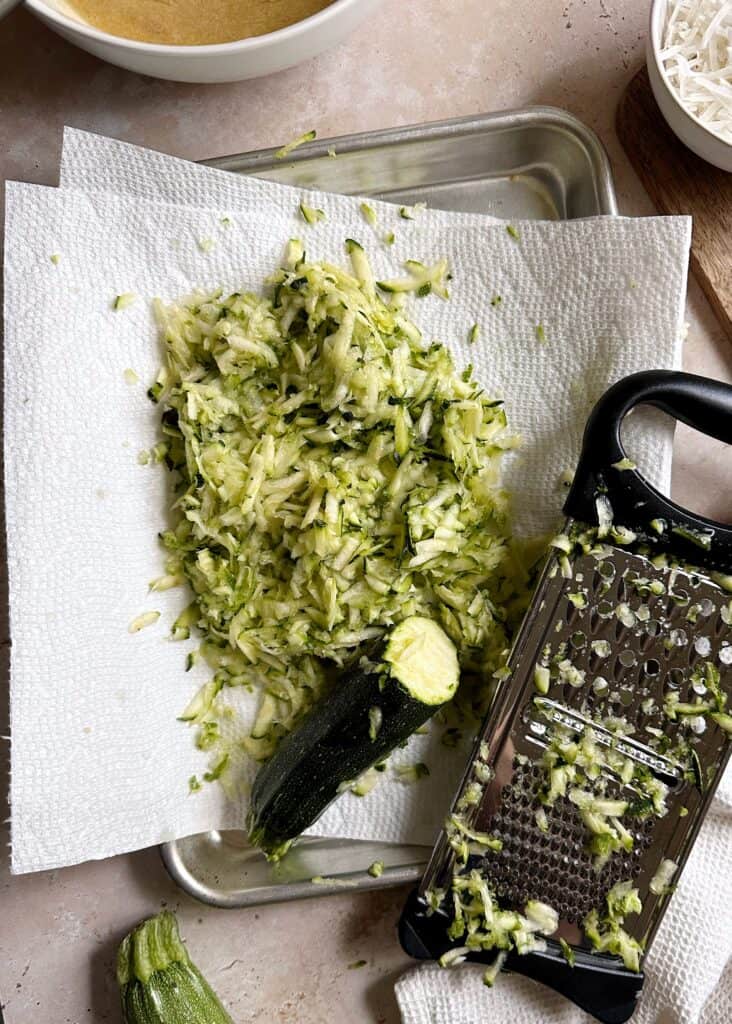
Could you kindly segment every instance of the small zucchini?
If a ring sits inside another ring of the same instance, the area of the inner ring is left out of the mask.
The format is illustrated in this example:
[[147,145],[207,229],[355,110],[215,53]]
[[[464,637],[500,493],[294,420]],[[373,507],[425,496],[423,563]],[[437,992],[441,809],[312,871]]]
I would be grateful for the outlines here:
[[122,1014],[125,1024],[233,1024],[232,1020],[190,957],[180,937],[175,915],[167,910],[139,924],[120,944],[117,961],[117,978],[121,994]]
[[[422,616],[411,616],[393,628],[374,667],[366,669],[357,664],[342,677],[331,693],[310,712],[299,727],[284,739],[275,755],[260,769],[252,789],[248,826],[250,841],[275,860],[282,856],[295,838],[311,826],[348,783],[379,762],[405,740],[455,694],[459,680],[459,668],[455,646],[437,623]],[[373,729],[377,711],[381,713],[379,729]]]

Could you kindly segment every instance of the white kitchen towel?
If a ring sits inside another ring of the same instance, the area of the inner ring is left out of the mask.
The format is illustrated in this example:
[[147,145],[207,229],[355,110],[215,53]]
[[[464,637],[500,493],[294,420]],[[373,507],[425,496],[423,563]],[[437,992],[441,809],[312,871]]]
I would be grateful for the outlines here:
[[[638,1024],[728,1024],[732,1019],[732,851],[732,807],[718,799],[713,806],[685,868],[644,966],[647,976],[640,1004],[633,1019]],[[404,1024],[554,1024],[589,1024],[591,1018],[554,992],[518,976],[500,976],[492,990],[482,984],[482,968],[468,964],[447,971],[432,963],[409,971],[396,983],[396,995]]]
[[[161,357],[149,304],[154,295],[170,300],[197,287],[258,288],[280,258],[283,241],[295,233],[304,236],[311,256],[340,259],[345,236],[371,240],[355,201],[318,199],[331,218],[309,229],[279,198],[234,216],[231,205],[206,209],[10,183],[8,189],[6,231],[6,476],[12,634],[12,830],[14,871],[27,871],[102,857],[210,828],[241,827],[247,797],[229,802],[215,785],[189,797],[187,780],[206,766],[177,715],[205,676],[203,669],[183,674],[185,646],[168,642],[167,627],[187,599],[183,593],[147,595],[147,583],[161,571],[156,534],[166,523],[167,483],[160,468],[138,466],[136,456],[156,439],[157,415],[144,393]],[[488,389],[504,393],[512,425],[524,436],[524,449],[507,473],[523,532],[545,531],[557,520],[562,498],[558,477],[575,462],[588,405],[612,380],[639,368],[677,365],[689,238],[689,220],[669,218],[521,224],[517,240],[501,224],[455,223],[452,214],[434,212],[399,233],[391,250],[373,237],[371,256],[379,275],[391,274],[408,255],[430,260],[448,256],[455,275],[450,303],[431,297],[414,304],[426,336],[446,341],[460,366],[471,361]],[[465,751],[450,752],[429,736],[415,738],[397,760],[427,760],[433,776],[409,788],[389,777],[364,799],[344,795],[317,825],[317,834],[431,844],[460,772]],[[632,450],[652,479],[667,483],[670,448],[669,430],[655,423]],[[147,608],[163,612],[159,624],[130,637],[128,622]],[[113,313],[110,302],[121,291],[140,296],[132,307]],[[481,341],[469,347],[466,333],[474,321],[481,325]],[[124,369],[134,369],[142,383],[126,384]],[[487,301],[496,292],[504,299],[498,311]],[[536,339],[537,324],[544,324],[546,344]]]

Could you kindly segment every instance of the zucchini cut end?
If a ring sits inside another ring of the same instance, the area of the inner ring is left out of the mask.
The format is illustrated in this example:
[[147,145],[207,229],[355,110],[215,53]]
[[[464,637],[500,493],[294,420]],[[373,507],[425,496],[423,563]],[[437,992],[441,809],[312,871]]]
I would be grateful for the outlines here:
[[458,687],[460,673],[456,649],[453,643],[441,627],[431,619],[421,616],[411,616],[397,625],[390,634],[384,655],[384,661],[388,666],[392,677],[416,700],[428,706],[442,705],[453,697]]

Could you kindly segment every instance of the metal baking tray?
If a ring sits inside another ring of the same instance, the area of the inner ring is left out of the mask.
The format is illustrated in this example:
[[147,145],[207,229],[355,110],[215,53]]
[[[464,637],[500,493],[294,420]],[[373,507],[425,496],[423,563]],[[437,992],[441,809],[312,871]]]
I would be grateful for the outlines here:
[[[254,175],[292,185],[349,194],[367,195],[407,205],[425,201],[429,207],[483,213],[506,219],[573,219],[618,213],[609,161],[597,137],[570,113],[549,107],[530,108],[311,142],[295,150],[286,161],[277,160],[273,149],[205,161],[211,166],[241,174]],[[432,848],[350,840],[304,838],[278,866],[269,865],[258,851],[248,846],[243,832],[207,832],[161,846],[163,861],[174,880],[193,897],[217,907],[239,907],[322,895],[347,890],[377,889],[412,882],[420,879]],[[366,870],[377,859],[384,862],[384,873],[376,880]],[[330,880],[323,884],[312,883],[314,875]],[[330,148],[338,153],[335,161],[327,155]]]

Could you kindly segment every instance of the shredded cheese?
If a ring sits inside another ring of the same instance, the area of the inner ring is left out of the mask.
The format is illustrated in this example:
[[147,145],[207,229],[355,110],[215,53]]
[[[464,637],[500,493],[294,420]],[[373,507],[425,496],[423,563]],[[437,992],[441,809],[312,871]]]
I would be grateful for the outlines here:
[[713,133],[727,142],[732,143],[732,0],[673,0],[669,3],[667,20],[663,34],[660,58],[669,83],[689,113]]

